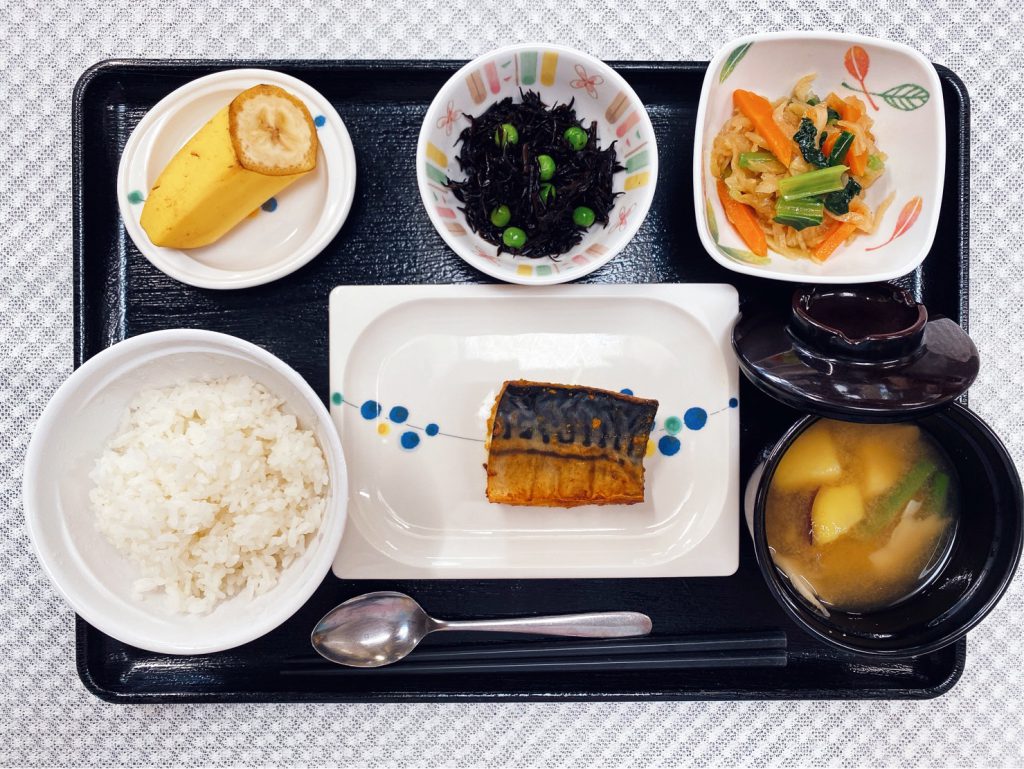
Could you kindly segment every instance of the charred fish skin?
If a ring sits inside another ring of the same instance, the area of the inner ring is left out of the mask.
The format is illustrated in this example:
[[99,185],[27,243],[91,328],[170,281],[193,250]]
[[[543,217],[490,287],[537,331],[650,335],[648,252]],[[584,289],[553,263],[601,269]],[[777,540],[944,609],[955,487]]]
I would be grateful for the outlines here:
[[493,409],[489,425],[487,499],[505,504],[567,507],[590,504],[633,504],[644,500],[644,473],[643,462],[659,402],[596,388],[517,380],[505,382]]

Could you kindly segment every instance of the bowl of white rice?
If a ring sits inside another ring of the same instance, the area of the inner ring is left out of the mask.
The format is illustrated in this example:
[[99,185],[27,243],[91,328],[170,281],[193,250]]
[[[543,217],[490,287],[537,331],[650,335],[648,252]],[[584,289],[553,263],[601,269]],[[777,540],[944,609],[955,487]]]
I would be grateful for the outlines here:
[[26,458],[24,494],[27,528],[42,566],[58,590],[82,618],[106,634],[140,649],[173,654],[209,653],[238,646],[273,630],[298,610],[324,581],[345,528],[346,472],[340,441],[324,404],[299,374],[262,348],[231,336],[202,330],[168,330],[136,336],[104,350],[82,365],[58,390],[38,421]]

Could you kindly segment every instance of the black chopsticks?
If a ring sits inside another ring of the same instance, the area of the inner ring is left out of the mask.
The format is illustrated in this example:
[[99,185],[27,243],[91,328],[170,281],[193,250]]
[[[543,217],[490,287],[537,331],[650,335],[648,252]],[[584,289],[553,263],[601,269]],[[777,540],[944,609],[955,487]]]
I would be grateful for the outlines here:
[[584,641],[570,640],[480,644],[423,648],[413,652],[408,658],[389,666],[365,670],[333,664],[315,655],[289,659],[281,673],[285,674],[404,675],[433,674],[632,671],[770,667],[781,667],[787,664],[787,637],[783,631],[758,631],[727,634]]

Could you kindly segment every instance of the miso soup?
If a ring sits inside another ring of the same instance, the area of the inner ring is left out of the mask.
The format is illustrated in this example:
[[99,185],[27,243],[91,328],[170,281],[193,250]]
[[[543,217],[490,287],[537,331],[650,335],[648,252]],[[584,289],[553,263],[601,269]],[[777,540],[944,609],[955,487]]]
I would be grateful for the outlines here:
[[958,517],[958,488],[950,462],[933,439],[914,424],[869,425],[819,419],[792,443],[776,468],[769,490],[766,509],[766,538],[776,565],[787,575],[794,587],[823,613],[830,607],[844,611],[867,612],[891,605],[918,591],[936,571],[950,546]]

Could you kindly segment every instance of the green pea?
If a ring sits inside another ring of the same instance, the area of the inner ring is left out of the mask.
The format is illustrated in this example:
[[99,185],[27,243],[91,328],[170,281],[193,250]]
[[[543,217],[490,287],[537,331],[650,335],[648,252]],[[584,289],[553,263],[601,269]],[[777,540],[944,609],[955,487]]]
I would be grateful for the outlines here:
[[543,181],[548,181],[553,177],[556,169],[556,165],[554,160],[551,156],[544,154],[537,156],[537,160],[539,165],[539,178]]
[[589,138],[587,132],[578,126],[571,126],[564,132],[563,136],[574,150],[579,151],[585,147]]
[[514,145],[518,143],[519,138],[517,129],[512,123],[503,123],[500,127],[495,129],[495,133],[494,137],[495,143],[502,147],[504,147],[510,144]]
[[503,233],[503,243],[510,248],[522,248],[525,244],[527,239],[525,231],[517,227],[507,227]]
[[549,183],[540,184],[539,195],[543,203],[547,204],[550,198],[556,197],[556,191],[554,185]]
[[586,228],[591,226],[595,220],[595,213],[591,208],[584,206],[579,206],[573,210],[573,220],[576,225]]
[[494,208],[490,214],[490,220],[495,227],[504,227],[509,224],[511,217],[511,211],[507,205],[502,204]]

